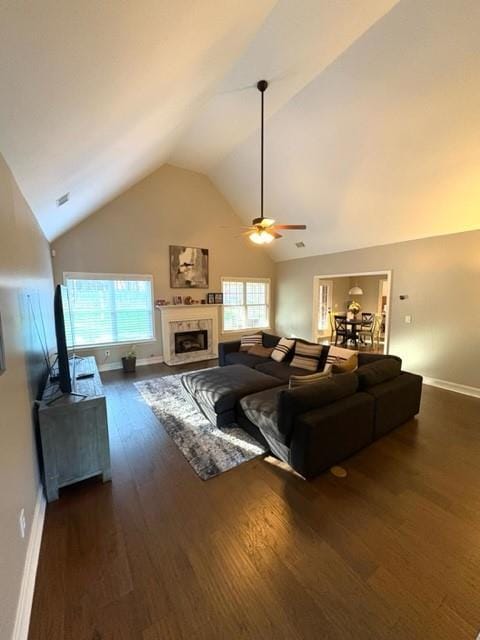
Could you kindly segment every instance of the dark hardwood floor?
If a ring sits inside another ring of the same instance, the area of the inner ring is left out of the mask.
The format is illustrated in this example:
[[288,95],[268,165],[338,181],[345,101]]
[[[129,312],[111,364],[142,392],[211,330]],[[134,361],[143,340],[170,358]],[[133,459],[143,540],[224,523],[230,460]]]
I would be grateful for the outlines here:
[[[327,473],[308,483],[281,467],[259,459],[206,482],[199,479],[135,390],[131,378],[117,371],[103,374],[108,399],[113,479],[110,485],[91,480],[63,490],[59,501],[48,505],[31,620],[29,640],[195,640],[244,639],[472,640],[480,630],[480,400],[425,386],[420,416],[344,463],[349,475],[342,480]],[[171,374],[173,369],[160,365],[140,368],[136,379]]]

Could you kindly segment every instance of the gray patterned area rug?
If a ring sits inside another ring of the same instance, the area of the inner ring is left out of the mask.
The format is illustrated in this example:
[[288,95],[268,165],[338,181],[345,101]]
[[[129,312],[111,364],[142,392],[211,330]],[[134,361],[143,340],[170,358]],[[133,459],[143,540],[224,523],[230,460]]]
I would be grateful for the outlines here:
[[182,374],[163,377],[134,383],[143,398],[200,478],[206,480],[238,466],[247,461],[266,453],[266,449],[253,438],[239,427],[219,428],[213,426],[187,397],[180,380]]

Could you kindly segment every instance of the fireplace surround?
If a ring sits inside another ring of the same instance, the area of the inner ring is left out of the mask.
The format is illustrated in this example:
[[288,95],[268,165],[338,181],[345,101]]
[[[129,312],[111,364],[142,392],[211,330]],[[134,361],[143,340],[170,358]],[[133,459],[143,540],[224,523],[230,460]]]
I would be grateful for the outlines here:
[[162,333],[163,357],[165,364],[172,365],[212,359],[218,358],[218,317],[220,305],[173,305],[160,308]]

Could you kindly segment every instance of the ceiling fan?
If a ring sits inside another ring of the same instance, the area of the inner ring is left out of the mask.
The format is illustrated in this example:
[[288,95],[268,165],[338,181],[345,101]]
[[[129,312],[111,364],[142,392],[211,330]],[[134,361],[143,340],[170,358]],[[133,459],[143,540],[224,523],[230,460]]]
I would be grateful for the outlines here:
[[307,225],[296,225],[276,224],[274,219],[264,217],[264,121],[264,95],[269,83],[265,80],[261,80],[257,83],[257,87],[261,94],[261,180],[260,217],[254,218],[252,223],[242,235],[248,236],[253,243],[258,244],[268,244],[275,240],[283,237],[277,230],[305,230]]

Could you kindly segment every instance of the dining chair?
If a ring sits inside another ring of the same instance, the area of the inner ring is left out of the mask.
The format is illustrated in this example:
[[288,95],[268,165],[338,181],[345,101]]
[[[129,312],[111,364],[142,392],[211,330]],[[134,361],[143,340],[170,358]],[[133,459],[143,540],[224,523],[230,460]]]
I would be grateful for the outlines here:
[[373,345],[376,343],[378,350],[380,347],[380,341],[384,320],[383,316],[380,314],[375,314],[374,325],[372,334],[373,338]]
[[329,340],[331,344],[334,342],[334,338],[336,330],[335,327],[334,316],[333,312],[330,309],[328,312],[328,317],[330,329],[330,340]]
[[359,339],[362,344],[367,345],[365,339],[367,336],[370,340],[370,346],[373,350],[374,344],[374,334],[376,322],[376,318],[375,314],[366,313],[362,313],[362,322],[357,332]]
[[375,319],[375,315],[374,313],[366,312],[362,312],[361,317],[362,325],[361,323],[361,328],[370,328],[373,324]]
[[335,346],[337,345],[339,336],[343,338],[342,343],[348,341],[349,335],[347,324],[347,320],[346,315],[340,316],[335,314],[334,318],[335,326]]

